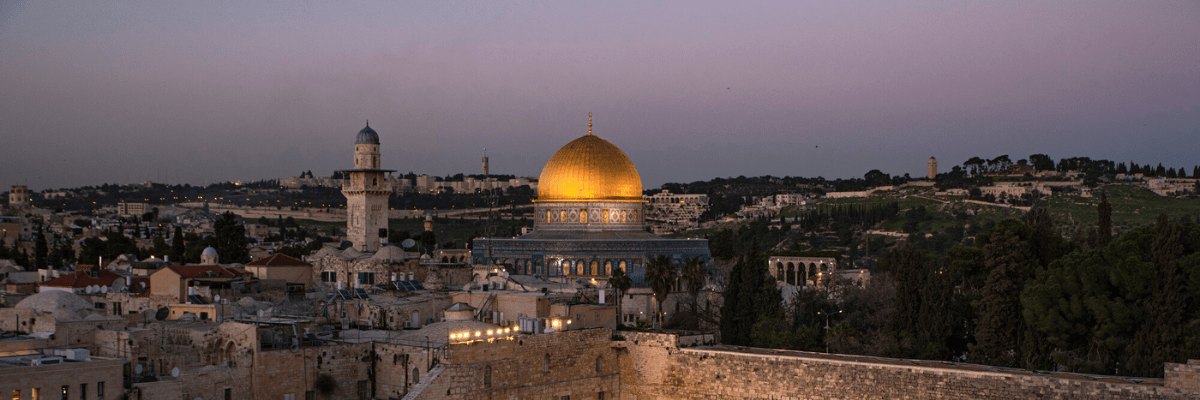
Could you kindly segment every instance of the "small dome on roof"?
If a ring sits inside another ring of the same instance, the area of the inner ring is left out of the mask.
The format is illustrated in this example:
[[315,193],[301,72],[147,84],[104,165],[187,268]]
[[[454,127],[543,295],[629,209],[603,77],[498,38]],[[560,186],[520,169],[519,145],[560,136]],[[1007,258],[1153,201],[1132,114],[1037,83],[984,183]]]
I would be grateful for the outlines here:
[[369,127],[369,123],[357,134],[356,144],[379,144],[379,138],[377,133],[373,129]]
[[54,290],[50,290],[30,296],[18,302],[15,308],[20,309],[32,309],[44,313],[55,313],[63,315],[68,315],[82,311],[87,311],[92,309],[92,304],[80,296],[66,291]]
[[388,244],[390,245],[381,247],[372,258],[374,259],[388,261],[402,261],[404,258],[404,251],[396,246]]
[[217,256],[218,254],[216,249],[210,246],[204,249],[201,255],[202,256]]

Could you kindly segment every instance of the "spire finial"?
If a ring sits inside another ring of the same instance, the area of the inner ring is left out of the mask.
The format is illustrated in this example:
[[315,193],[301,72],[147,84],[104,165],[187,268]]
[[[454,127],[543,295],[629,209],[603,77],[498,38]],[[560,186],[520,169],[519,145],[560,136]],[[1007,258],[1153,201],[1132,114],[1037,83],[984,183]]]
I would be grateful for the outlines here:
[[588,135],[592,135],[592,112],[589,112]]
[[369,127],[369,119],[367,119],[366,122],[366,126]]

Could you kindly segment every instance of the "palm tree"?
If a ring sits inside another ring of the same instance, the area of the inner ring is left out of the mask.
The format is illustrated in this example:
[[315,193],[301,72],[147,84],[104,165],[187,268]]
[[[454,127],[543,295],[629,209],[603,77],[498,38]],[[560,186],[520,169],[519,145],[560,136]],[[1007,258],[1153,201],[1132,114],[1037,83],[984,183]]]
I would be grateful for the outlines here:
[[681,276],[686,282],[686,288],[691,298],[693,313],[698,307],[698,295],[705,285],[706,273],[704,266],[704,261],[699,257],[691,257],[684,260],[684,264],[681,270]]
[[662,304],[666,299],[676,278],[675,268],[669,257],[665,255],[658,255],[650,260],[647,264],[646,271],[646,279],[655,297],[657,306],[657,313],[655,317],[655,329],[661,329],[662,311]]
[[626,275],[622,268],[618,267],[612,269],[611,275],[609,278],[608,283],[616,292],[616,308],[617,326],[618,328],[622,326],[622,312],[621,301],[624,294],[632,285],[632,281],[630,277]]

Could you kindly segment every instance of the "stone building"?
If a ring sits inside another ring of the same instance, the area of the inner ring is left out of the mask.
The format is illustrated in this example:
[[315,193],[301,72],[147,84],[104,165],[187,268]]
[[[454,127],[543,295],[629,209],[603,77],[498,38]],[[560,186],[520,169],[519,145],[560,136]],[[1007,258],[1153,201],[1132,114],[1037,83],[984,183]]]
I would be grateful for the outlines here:
[[13,185],[10,190],[8,200],[9,200],[8,207],[15,209],[24,209],[29,207],[30,203],[30,193],[28,187],[23,185]]
[[931,180],[935,179],[937,175],[937,161],[935,157],[930,157],[927,162],[927,178]]
[[707,195],[701,194],[674,194],[664,190],[659,193],[649,196],[642,196],[646,203],[645,217],[647,224],[655,234],[662,234],[686,230],[696,229],[701,215],[709,209],[709,203]]
[[809,257],[773,256],[768,259],[769,274],[775,277],[780,284],[795,286],[808,286],[818,284],[822,279],[838,270],[838,260],[833,257]]
[[267,257],[247,263],[244,268],[260,280],[282,280],[291,285],[299,285],[301,291],[313,287],[313,265],[278,252]]

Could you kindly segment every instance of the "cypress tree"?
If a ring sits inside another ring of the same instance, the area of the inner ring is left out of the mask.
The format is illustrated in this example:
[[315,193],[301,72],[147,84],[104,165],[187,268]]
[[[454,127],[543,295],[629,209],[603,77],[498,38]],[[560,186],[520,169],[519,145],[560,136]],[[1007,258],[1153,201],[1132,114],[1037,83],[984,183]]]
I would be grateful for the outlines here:
[[993,232],[989,241],[983,248],[986,259],[985,266],[990,271],[986,281],[980,292],[981,296],[976,305],[977,313],[975,343],[969,347],[968,360],[972,362],[999,366],[1014,367],[1018,366],[1018,353],[1021,348],[1021,339],[1024,329],[1020,299],[1023,283],[1023,279],[1029,259],[1028,249],[1018,236],[1010,227],[999,226]]
[[184,243],[182,230],[180,226],[175,226],[174,235],[172,242],[171,255],[176,261],[175,262],[182,264],[184,263],[184,255],[186,251],[186,248]]
[[35,242],[34,263],[37,269],[46,269],[46,261],[49,251],[47,242],[41,226],[39,226],[36,236]]
[[1110,243],[1112,236],[1112,207],[1107,198],[1106,193],[1101,192],[1101,201],[1098,206],[1098,212],[1099,216],[1097,228],[1097,241],[1095,244],[1096,248],[1102,248],[1106,246]]

